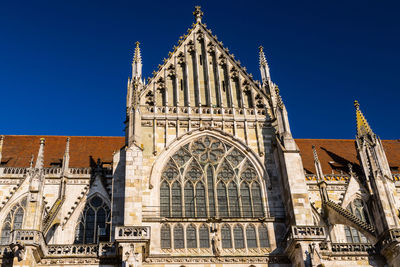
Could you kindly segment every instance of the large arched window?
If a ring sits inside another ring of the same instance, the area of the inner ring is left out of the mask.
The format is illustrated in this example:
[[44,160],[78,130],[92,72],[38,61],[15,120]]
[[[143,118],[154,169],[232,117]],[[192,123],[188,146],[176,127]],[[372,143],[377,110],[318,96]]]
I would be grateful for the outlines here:
[[[358,198],[354,200],[349,204],[348,205],[346,209],[350,211],[352,213],[359,219],[369,224],[370,222],[368,212],[364,203],[361,199]],[[360,232],[354,228],[346,225],[345,224],[344,229],[345,233],[347,242],[352,243],[367,243],[369,242],[367,238]]]
[[84,209],[77,224],[75,234],[75,243],[97,243],[101,235],[102,236],[109,237],[109,224],[108,224],[110,213],[110,209],[106,202],[98,196],[95,196],[88,200]]
[[160,211],[161,217],[173,217],[200,218],[204,217],[235,218],[239,217],[254,218],[264,217],[264,210],[261,180],[255,168],[249,159],[236,148],[210,136],[203,136],[183,146],[173,155],[169,159],[161,174],[160,191]]
[[[233,146],[226,143],[219,139],[207,135],[198,138],[182,146],[170,157],[166,160],[166,164],[162,169],[159,187],[160,193],[160,216],[164,218],[173,218],[168,227],[164,221],[161,228],[161,249],[178,249],[181,254],[183,249],[191,249],[195,248],[206,249],[217,247],[229,250],[233,249],[258,248],[265,248],[269,246],[267,228],[261,225],[260,219],[265,217],[264,210],[263,181],[260,176],[250,158]],[[231,224],[239,218],[243,218],[239,223]],[[212,233],[217,238],[211,237]]]
[[1,236],[1,245],[5,245],[9,244],[11,231],[17,229],[21,229],[24,217],[27,198],[25,196],[20,202],[14,205],[7,215],[2,225]]

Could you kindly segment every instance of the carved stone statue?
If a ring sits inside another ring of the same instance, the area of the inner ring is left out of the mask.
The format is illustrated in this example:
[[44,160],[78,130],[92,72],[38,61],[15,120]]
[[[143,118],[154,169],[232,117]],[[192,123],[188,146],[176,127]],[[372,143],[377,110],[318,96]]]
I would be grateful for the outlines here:
[[221,240],[219,236],[219,227],[216,227],[216,228],[212,230],[212,240],[211,238],[212,248],[213,254],[216,256],[220,256],[221,252]]

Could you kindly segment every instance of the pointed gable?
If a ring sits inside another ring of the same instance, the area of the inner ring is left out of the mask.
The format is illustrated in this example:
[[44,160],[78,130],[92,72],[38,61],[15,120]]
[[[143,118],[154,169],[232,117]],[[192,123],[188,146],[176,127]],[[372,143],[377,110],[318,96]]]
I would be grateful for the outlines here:
[[148,84],[144,86],[140,93],[140,104],[149,106],[188,107],[216,107],[239,108],[265,108],[267,104],[265,92],[262,91],[259,82],[254,81],[252,75],[247,73],[246,69],[240,65],[240,62],[235,59],[233,54],[230,54],[228,49],[223,47],[223,43],[217,40],[217,37],[212,35],[211,30],[207,29],[205,24],[199,21],[195,24],[193,24],[187,35],[181,36],[177,48],[175,45],[173,52],[170,52],[168,59],[164,59],[164,63],[158,67],[157,72],[153,72],[153,77],[148,79]]

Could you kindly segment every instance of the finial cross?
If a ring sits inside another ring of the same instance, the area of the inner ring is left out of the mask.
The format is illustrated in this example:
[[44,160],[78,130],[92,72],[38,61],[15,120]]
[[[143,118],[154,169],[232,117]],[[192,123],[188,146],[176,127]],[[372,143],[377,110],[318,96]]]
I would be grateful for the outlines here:
[[201,7],[199,6],[195,6],[195,11],[193,13],[194,17],[195,15],[196,21],[197,22],[201,22],[201,20],[204,14],[201,10]]

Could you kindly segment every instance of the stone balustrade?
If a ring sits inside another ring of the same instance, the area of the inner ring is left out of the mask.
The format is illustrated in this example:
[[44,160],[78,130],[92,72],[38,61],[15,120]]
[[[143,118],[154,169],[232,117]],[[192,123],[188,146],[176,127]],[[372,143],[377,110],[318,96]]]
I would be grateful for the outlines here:
[[69,173],[72,174],[76,175],[87,174],[91,174],[91,168],[69,168]]
[[23,175],[27,173],[27,168],[17,167],[1,167],[0,169],[2,169],[2,174],[15,175]]
[[47,175],[55,175],[59,176],[61,173],[62,169],[60,168],[44,168],[43,171],[44,174]]
[[292,226],[292,230],[291,232],[290,239],[322,239],[326,237],[324,227],[316,226]]
[[150,239],[150,230],[151,230],[150,226],[117,226],[115,230],[115,240],[120,241],[149,241]]
[[331,246],[332,252],[364,252],[373,253],[375,252],[375,248],[372,244],[366,243],[332,243]]
[[11,233],[11,243],[32,244],[37,244],[43,242],[43,237],[41,232],[37,230],[13,230]]
[[141,110],[145,112],[151,113],[164,114],[202,114],[225,115],[245,115],[249,116],[260,115],[266,115],[265,109],[261,108],[239,108],[217,107],[194,107],[172,106],[151,106],[145,105],[147,106],[141,106]]

